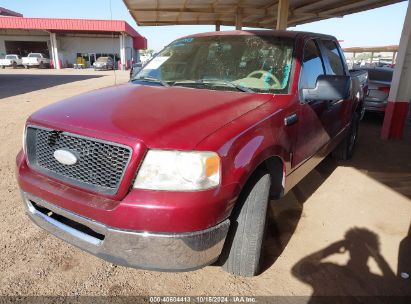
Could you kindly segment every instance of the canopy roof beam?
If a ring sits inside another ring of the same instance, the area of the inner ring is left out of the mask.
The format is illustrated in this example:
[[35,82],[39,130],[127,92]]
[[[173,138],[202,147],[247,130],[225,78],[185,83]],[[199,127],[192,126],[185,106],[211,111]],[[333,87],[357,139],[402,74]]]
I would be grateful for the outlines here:
[[279,0],[277,15],[277,24],[276,29],[279,30],[286,30],[287,28],[288,22],[289,2],[288,0]]

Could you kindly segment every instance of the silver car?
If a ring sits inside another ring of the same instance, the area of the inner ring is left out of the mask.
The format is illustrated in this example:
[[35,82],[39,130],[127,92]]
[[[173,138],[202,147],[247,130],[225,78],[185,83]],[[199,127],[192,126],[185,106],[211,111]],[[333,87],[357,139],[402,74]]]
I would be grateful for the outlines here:
[[113,70],[115,67],[113,59],[110,57],[99,57],[93,64],[94,70]]
[[374,68],[367,68],[368,74],[368,93],[365,99],[365,110],[369,112],[377,112],[384,113],[387,105],[389,92],[391,87],[391,83],[394,69],[389,67],[376,67]]

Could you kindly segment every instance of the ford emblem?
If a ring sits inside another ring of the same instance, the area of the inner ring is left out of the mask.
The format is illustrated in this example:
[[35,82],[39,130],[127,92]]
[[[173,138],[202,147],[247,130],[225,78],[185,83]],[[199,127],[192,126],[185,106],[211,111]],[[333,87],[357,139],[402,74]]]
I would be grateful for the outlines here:
[[66,165],[74,165],[77,161],[77,157],[71,152],[67,150],[61,149],[57,149],[59,150],[54,151],[53,155],[56,160],[60,163]]

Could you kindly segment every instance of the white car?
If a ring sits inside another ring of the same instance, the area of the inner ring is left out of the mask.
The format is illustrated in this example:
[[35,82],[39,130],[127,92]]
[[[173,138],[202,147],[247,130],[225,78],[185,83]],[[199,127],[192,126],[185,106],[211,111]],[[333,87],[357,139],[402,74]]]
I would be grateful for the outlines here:
[[8,54],[10,55],[6,55],[4,59],[0,59],[0,64],[1,68],[9,67],[18,68],[16,67],[22,65],[22,59],[20,55],[12,54]]
[[40,53],[29,53],[27,57],[23,57],[23,64],[26,69],[30,68],[31,67],[37,67],[41,68],[50,67],[50,59],[47,58],[44,54]]

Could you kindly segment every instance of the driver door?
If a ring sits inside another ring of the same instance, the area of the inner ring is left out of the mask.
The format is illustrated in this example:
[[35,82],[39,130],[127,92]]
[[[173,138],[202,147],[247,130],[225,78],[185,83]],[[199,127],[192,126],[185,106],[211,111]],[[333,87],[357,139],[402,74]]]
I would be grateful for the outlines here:
[[310,39],[305,42],[299,82],[299,93],[300,105],[297,141],[292,162],[292,166],[296,168],[303,164],[319,151],[330,139],[331,116],[329,110],[327,101],[313,100],[303,100],[301,92],[303,88],[315,88],[318,76],[326,74],[325,63],[321,53],[318,41],[314,39]]

